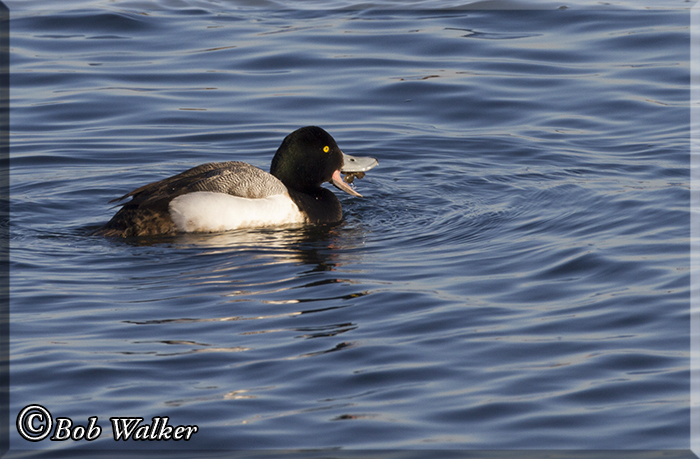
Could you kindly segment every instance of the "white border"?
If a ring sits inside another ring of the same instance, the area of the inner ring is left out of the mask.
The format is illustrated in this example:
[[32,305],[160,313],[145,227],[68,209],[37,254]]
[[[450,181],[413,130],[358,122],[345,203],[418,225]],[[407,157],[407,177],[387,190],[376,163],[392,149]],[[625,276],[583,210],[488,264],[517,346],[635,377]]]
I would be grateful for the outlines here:
[[700,1],[691,8],[690,31],[690,176],[691,183],[690,202],[690,354],[690,449],[696,456],[700,457],[700,308],[700,293],[698,289],[700,285],[700,226],[700,127],[700,53]]

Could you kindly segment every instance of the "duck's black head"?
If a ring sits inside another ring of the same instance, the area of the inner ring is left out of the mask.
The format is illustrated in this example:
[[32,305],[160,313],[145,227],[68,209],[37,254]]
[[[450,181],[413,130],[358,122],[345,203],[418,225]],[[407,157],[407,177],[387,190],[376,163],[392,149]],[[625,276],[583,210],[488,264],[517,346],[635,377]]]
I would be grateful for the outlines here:
[[289,188],[306,193],[312,193],[318,190],[323,182],[329,182],[345,192],[357,196],[362,196],[346,184],[340,177],[340,172],[352,172],[354,164],[344,164],[372,160],[372,165],[364,165],[366,171],[378,163],[372,158],[354,158],[344,154],[340,149],[333,137],[320,127],[312,126],[307,126],[294,131],[285,138],[272,160],[270,172]]

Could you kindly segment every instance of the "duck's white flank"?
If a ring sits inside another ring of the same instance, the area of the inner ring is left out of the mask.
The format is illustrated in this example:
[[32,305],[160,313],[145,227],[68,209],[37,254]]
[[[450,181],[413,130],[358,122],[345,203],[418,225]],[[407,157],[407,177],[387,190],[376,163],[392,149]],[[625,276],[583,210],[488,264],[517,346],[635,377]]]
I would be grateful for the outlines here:
[[216,192],[195,192],[182,195],[172,200],[169,206],[169,210],[172,220],[181,232],[216,232],[240,228],[270,226],[294,223],[302,223],[306,221],[298,207],[286,193],[269,196],[265,198],[254,199],[244,198]]

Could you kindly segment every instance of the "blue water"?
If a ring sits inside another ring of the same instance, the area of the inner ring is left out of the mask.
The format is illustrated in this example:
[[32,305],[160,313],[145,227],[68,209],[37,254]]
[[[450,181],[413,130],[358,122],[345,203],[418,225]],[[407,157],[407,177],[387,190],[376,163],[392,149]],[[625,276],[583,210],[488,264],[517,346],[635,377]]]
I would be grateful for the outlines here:
[[[480,3],[486,9],[402,7],[392,3],[339,3],[337,7],[300,10],[286,3],[97,1],[45,6],[9,1],[11,19],[11,445],[13,450],[152,449],[582,449],[639,450],[688,449],[690,436],[689,267],[689,3],[668,1],[667,10],[546,3],[532,11],[501,9],[503,2]],[[116,212],[109,199],[204,162],[242,160],[265,169],[284,136],[303,125],[322,125],[348,154],[377,157],[380,165],[355,184],[364,199],[339,194],[346,216],[339,225],[118,240],[88,236]],[[83,426],[95,415],[104,432],[96,441],[28,442],[14,428],[17,414],[31,403]],[[169,417],[171,425],[198,425],[190,442],[114,442],[109,417]]]

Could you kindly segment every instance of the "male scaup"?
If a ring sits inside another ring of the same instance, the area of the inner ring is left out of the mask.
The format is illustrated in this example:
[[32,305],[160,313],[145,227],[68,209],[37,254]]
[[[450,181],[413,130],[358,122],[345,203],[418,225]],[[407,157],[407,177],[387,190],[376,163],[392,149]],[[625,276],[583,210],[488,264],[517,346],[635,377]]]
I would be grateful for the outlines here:
[[342,180],[340,174],[345,173],[347,181],[378,165],[378,160],[368,157],[354,157],[344,154],[330,135],[319,127],[309,126],[298,129],[286,137],[272,159],[270,173],[246,163],[235,161],[203,164],[171,177],[141,187],[113,201],[118,201],[131,197],[105,226],[93,233],[102,236],[122,237],[173,234],[180,232],[216,232],[245,227],[257,227],[299,223],[333,223],[342,219],[342,208],[335,194],[320,185],[328,181],[338,188],[354,196],[362,197]]

